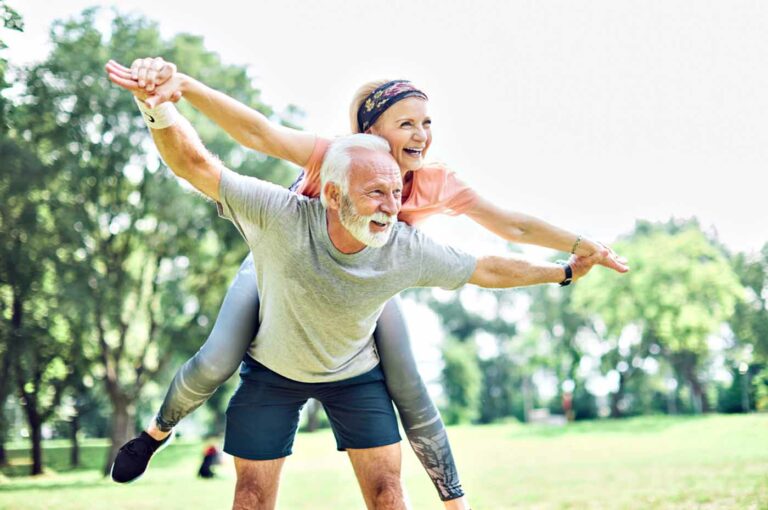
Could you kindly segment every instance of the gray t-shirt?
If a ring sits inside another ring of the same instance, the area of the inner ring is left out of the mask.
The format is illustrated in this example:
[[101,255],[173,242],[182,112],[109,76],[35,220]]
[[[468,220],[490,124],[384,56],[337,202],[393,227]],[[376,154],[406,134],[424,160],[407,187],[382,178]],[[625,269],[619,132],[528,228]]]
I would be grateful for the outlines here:
[[376,322],[386,302],[403,290],[412,287],[437,287],[455,289],[465,284],[475,270],[476,260],[472,256],[433,241],[417,230],[403,223],[397,223],[387,244],[380,248],[368,247],[355,254],[344,254],[336,249],[328,235],[325,210],[319,199],[309,199],[267,182],[225,170],[221,176],[219,213],[231,220],[246,240],[253,254],[261,302],[259,311],[260,329],[248,352],[253,358],[273,371],[293,380],[304,382],[329,382],[351,378],[371,370],[379,363],[372,337]]

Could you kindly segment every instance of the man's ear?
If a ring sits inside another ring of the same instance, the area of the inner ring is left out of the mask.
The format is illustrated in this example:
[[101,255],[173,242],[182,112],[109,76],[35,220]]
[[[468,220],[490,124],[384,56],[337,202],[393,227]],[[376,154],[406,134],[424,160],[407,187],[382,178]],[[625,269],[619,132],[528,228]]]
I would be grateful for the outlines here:
[[327,182],[323,188],[323,192],[326,199],[327,208],[333,210],[339,210],[341,206],[341,190],[339,186],[335,183],[331,182]]

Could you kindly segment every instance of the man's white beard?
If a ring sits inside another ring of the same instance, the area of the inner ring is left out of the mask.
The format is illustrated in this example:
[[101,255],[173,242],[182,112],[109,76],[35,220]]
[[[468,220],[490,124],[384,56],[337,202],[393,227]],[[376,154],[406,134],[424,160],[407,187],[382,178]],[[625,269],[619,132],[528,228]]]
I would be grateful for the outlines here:
[[[397,220],[396,216],[389,216],[384,213],[380,212],[367,216],[360,215],[351,199],[347,195],[342,195],[339,217],[342,226],[346,228],[354,238],[366,245],[371,247],[378,248],[384,246],[388,241],[393,229],[394,224]],[[372,220],[387,225],[387,230],[380,232],[371,232],[369,225]]]

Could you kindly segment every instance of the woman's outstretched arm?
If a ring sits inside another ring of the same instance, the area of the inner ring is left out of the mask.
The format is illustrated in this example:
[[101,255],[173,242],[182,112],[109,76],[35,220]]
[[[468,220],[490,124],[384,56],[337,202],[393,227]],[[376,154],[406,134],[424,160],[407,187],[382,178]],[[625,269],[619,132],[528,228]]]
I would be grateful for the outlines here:
[[618,272],[623,273],[629,270],[626,259],[619,256],[606,246],[550,224],[542,220],[523,213],[506,210],[479,196],[472,208],[467,211],[466,215],[474,221],[505,240],[513,242],[536,245],[587,257],[597,254],[601,254],[597,264],[605,266]]
[[[289,161],[299,166],[305,166],[313,151],[316,135],[284,126],[272,121],[260,112],[215,89],[187,75],[177,72],[175,65],[158,57],[154,58],[137,59],[129,69],[114,61],[109,61],[106,71],[122,80],[131,82],[149,95],[145,101],[148,107],[153,108],[165,101],[173,101],[183,97],[204,115],[221,127],[234,139],[242,145],[273,157]],[[126,88],[126,84],[118,83]]]

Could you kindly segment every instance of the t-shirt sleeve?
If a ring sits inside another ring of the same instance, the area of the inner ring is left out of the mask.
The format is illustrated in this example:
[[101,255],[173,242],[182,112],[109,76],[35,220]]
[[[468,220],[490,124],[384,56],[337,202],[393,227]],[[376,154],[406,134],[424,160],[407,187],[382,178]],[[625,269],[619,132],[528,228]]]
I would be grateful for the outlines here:
[[226,169],[222,173],[219,186],[220,202],[217,202],[217,208],[220,216],[230,220],[237,228],[249,244],[257,242],[261,234],[269,228],[271,224],[290,213],[291,206],[296,199],[293,193],[279,186],[253,177],[241,175]]
[[330,140],[317,136],[312,154],[303,169],[303,174],[301,182],[296,190],[300,194],[311,197],[316,197],[320,195],[321,187],[321,179],[320,170],[326,153],[330,144]]
[[415,235],[421,247],[421,264],[419,278],[415,286],[420,287],[438,287],[448,290],[454,290],[466,284],[475,270],[477,261],[474,256],[452,247],[435,242],[423,233],[416,231]]
[[445,181],[444,195],[446,198],[446,213],[454,215],[460,215],[466,213],[476,203],[478,195],[472,188],[462,181],[459,178],[453,171],[447,170]]

